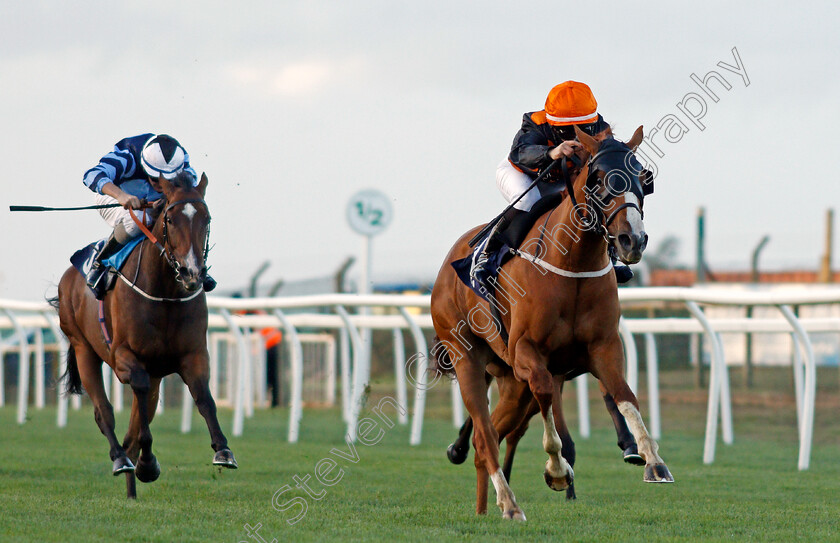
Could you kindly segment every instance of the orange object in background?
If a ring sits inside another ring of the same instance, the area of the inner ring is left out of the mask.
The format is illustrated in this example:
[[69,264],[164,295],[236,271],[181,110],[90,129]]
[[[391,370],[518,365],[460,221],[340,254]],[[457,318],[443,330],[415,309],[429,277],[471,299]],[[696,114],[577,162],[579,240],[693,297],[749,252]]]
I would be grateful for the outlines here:
[[281,343],[283,335],[281,331],[277,329],[273,328],[264,328],[259,331],[264,340],[266,349],[270,349],[276,346]]

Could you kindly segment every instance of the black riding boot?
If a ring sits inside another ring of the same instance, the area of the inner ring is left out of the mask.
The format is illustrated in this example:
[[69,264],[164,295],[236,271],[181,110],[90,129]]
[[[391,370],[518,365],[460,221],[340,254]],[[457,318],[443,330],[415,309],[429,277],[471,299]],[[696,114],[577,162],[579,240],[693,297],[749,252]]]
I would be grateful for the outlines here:
[[624,284],[631,280],[634,276],[634,274],[630,267],[618,262],[616,251],[612,245],[609,245],[608,254],[613,264],[616,278],[618,284]]
[[215,289],[218,283],[208,274],[206,274],[203,283],[203,289],[205,292],[209,292]]
[[103,300],[107,281],[106,266],[101,262],[111,256],[120,250],[124,244],[117,241],[113,232],[95,257],[90,270],[86,276],[86,283],[93,291],[96,299]]
[[490,256],[496,252],[503,244],[506,240],[504,234],[506,228],[510,225],[514,218],[526,212],[513,208],[507,210],[493,228],[488,236],[488,240],[482,251],[478,256],[470,274],[473,279],[478,283],[484,285],[487,279],[488,270],[486,269]]

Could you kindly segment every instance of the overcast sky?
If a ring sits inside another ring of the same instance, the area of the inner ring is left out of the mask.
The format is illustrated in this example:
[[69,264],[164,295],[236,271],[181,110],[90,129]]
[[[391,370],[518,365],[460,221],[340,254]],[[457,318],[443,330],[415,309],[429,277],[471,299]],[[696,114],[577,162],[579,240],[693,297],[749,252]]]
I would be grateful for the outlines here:
[[[344,210],[350,196],[362,188],[377,188],[393,199],[394,221],[374,242],[373,278],[377,280],[433,278],[451,244],[463,231],[496,215],[506,205],[495,186],[494,173],[519,126],[522,113],[542,109],[549,88],[568,78],[589,83],[598,100],[600,111],[622,139],[642,123],[649,131],[671,113],[689,128],[675,144],[659,133],[654,139],[665,156],[657,159],[656,193],[646,203],[646,226],[653,249],[668,234],[681,238],[681,261],[693,263],[696,208],[707,207],[707,252],[712,268],[748,268],[750,252],[765,233],[772,238],[761,259],[768,266],[816,266],[823,249],[824,212],[840,202],[840,180],[834,172],[840,92],[840,9],[837,2],[676,3],[562,2],[353,1],[179,2],[147,0],[143,2],[3,2],[0,6],[0,99],[2,185],[0,297],[37,300],[52,293],[74,250],[110,232],[97,212],[9,213],[8,204],[62,206],[91,204],[94,196],[81,182],[82,174],[122,138],[145,132],[171,133],[188,149],[195,169],[210,176],[207,199],[212,215],[213,273],[224,289],[243,285],[263,260],[272,262],[265,281],[330,275],[347,256],[360,252],[363,239],[348,228]],[[732,89],[710,82],[720,101],[706,97],[702,131],[676,107],[689,92],[703,94],[689,76],[704,77],[711,69],[721,73]],[[749,81],[717,64],[737,65],[731,49],[737,50]],[[835,235],[835,267],[840,263],[840,235]]]

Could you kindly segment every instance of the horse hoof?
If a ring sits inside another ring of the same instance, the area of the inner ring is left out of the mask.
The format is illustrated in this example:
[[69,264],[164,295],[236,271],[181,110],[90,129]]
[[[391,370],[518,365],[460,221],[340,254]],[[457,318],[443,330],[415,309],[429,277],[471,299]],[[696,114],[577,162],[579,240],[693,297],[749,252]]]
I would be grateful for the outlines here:
[[624,462],[629,464],[638,465],[645,465],[645,461],[642,457],[638,452],[637,445],[634,444],[624,449],[623,458]]
[[566,490],[566,499],[571,501],[572,500],[576,500],[576,495],[574,487],[574,485],[572,482]]
[[645,470],[644,481],[652,483],[674,483],[674,478],[665,464],[655,464],[653,465],[646,465]]
[[116,476],[122,473],[135,471],[135,467],[127,456],[121,456],[114,460],[113,465],[113,475]]
[[141,458],[135,470],[135,475],[140,482],[147,483],[153,482],[159,478],[161,472],[159,463],[154,455],[149,461],[145,461]]
[[544,478],[546,483],[552,490],[557,491],[565,490],[571,487],[574,477],[574,475],[570,468],[569,473],[561,477],[554,477],[546,470],[544,473]]
[[450,462],[454,464],[461,464],[467,459],[469,448],[457,448],[454,442],[447,449],[447,456]]
[[524,514],[521,510],[510,510],[502,512],[502,517],[505,519],[509,519],[514,520],[521,521],[523,522],[527,520]]
[[230,469],[237,469],[238,465],[233,454],[231,450],[227,448],[217,451],[213,459],[213,465],[223,467]]

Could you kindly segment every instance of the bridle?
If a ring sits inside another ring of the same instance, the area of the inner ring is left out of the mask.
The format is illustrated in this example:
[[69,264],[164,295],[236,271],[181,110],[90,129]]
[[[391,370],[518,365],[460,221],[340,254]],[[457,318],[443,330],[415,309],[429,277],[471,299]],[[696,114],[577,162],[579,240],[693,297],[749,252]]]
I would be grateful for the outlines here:
[[[155,235],[146,227],[144,221],[138,219],[131,208],[129,211],[132,218],[151,243],[155,245],[164,259],[174,271],[176,280],[183,285],[182,270],[184,268],[173,253],[169,245],[169,237],[168,230],[169,218],[168,214],[171,209],[176,206],[191,203],[202,203],[207,209],[206,202],[201,198],[188,198],[169,203],[164,209],[161,219],[163,222],[163,230],[162,239],[159,241]],[[203,254],[203,265],[200,272],[202,277],[206,275],[208,268],[206,264],[210,249],[209,242],[210,230],[209,226],[211,218],[208,210],[207,219],[207,224]],[[185,299],[173,299],[176,300],[187,300]]]
[[[578,204],[571,181],[567,161],[561,161],[562,174],[568,189],[568,194],[574,211],[581,223],[597,230],[604,238],[608,245],[614,242],[616,237],[609,233],[609,227],[621,211],[630,208],[636,209],[643,219],[644,213],[641,207],[635,202],[625,202],[617,206],[608,215],[604,212],[609,206],[612,199],[628,192],[634,193],[638,197],[639,202],[643,202],[644,190],[637,174],[635,175],[623,167],[615,167],[619,163],[623,166],[632,152],[625,144],[613,140],[618,144],[610,144],[606,149],[602,149],[590,156],[586,163],[588,171],[584,187],[585,199],[583,206]],[[630,183],[627,189],[621,192],[613,192],[608,185],[608,179],[609,175],[619,175]],[[601,185],[597,173],[600,169],[608,174],[604,178],[604,191],[608,194],[604,197],[594,196],[595,188]],[[573,154],[569,159],[582,171],[583,162],[580,158]],[[588,209],[592,217],[587,219],[580,207]],[[590,203],[594,200],[595,204]]]
[[[169,221],[168,212],[175,206],[190,203],[201,203],[207,209],[206,202],[200,198],[190,198],[176,201],[167,205],[163,213],[163,230],[162,243],[155,242],[167,262],[174,271],[176,280],[182,283],[181,271],[184,267],[178,261],[168,244],[168,227]],[[208,210],[207,217],[207,228],[206,228],[202,262],[203,261],[202,269],[200,271],[202,278],[206,275],[208,268],[206,264],[210,248],[209,243],[211,217]]]

